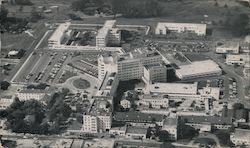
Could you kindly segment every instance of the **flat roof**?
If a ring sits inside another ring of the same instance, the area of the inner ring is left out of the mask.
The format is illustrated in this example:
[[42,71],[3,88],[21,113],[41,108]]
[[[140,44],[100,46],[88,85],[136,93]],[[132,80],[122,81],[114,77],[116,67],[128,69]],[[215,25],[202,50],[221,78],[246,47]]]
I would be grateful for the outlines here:
[[239,42],[235,42],[229,41],[231,42],[227,42],[221,43],[223,44],[216,47],[223,48],[229,48],[230,47],[235,48],[239,48]]
[[71,24],[70,22],[67,22],[60,24],[49,39],[50,40],[57,41],[63,36],[64,32],[68,29]]
[[234,134],[233,133],[234,137],[241,139],[242,138],[248,140],[250,139],[250,130],[248,129],[242,129],[236,128]]
[[166,67],[159,63],[155,63],[157,64],[146,65],[144,66],[147,70],[153,68],[157,68],[162,67],[162,68]]
[[97,34],[96,38],[102,38],[106,36],[107,36],[109,30],[112,29],[116,21],[117,20],[107,20],[102,28],[98,30],[98,34]]
[[117,20],[107,20],[104,24],[103,28],[109,28],[109,29],[113,27],[116,21]]
[[206,24],[194,23],[182,23],[168,22],[159,22],[157,25],[157,29],[158,27],[171,26],[181,26],[185,27],[183,26],[189,27],[190,26],[203,27],[205,29],[206,28]]
[[217,72],[221,71],[221,69],[218,64],[211,60],[206,60],[204,61],[196,61],[191,63],[191,64],[179,66],[179,69],[176,69],[176,72],[181,75],[183,76],[196,75],[202,74]]
[[113,99],[112,97],[100,96],[95,96],[93,102],[89,111],[88,114],[95,116],[107,116],[112,114],[112,99]]
[[140,50],[138,51],[139,50],[131,52],[130,53],[124,54],[118,57],[118,61],[121,62],[119,61],[132,60],[136,60],[145,58],[150,57],[155,57],[157,56],[162,57],[159,55],[160,54],[154,51],[147,51],[143,50],[143,51]]
[[40,89],[24,89],[22,90],[21,90],[17,93],[49,93],[49,91]]
[[190,83],[192,84],[186,83],[153,83],[155,84],[150,84],[146,85],[146,88],[145,86],[144,91],[153,93],[157,93],[174,94],[197,94],[197,83]]
[[178,122],[178,119],[176,118],[166,118],[164,121],[164,125],[169,126],[177,126]]
[[168,99],[168,95],[156,94],[158,95],[152,94],[145,94],[137,96],[140,97],[138,98],[144,100],[151,99]]
[[247,61],[249,59],[249,55],[246,55],[242,54],[238,55],[230,54],[231,55],[227,55],[226,60],[227,61],[245,61],[243,60]]
[[129,126],[128,125],[126,133],[140,134],[145,134],[146,136],[148,129],[148,128],[139,127]]

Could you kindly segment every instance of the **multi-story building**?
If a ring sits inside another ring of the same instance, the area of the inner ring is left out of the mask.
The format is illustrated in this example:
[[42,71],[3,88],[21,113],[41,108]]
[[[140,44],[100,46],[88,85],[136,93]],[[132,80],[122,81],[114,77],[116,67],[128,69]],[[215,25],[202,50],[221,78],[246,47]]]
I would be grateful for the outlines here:
[[177,140],[178,136],[177,138],[178,123],[178,118],[166,118],[163,124],[162,129],[163,130],[167,131],[169,134],[169,140]]
[[206,34],[206,24],[200,24],[184,23],[173,23],[159,22],[155,30],[155,34],[165,35],[169,33],[167,32],[174,32],[178,33],[187,32],[195,33],[199,36],[205,36]]
[[92,133],[99,133],[107,131],[111,128],[112,120],[113,101],[113,97],[109,96],[95,96],[92,101],[91,107],[89,108],[88,112],[83,115],[83,126],[82,128],[83,132]]
[[168,94],[168,95],[172,94],[189,95],[196,95],[197,93],[198,88],[197,87],[197,83],[165,83],[156,83],[152,84],[147,84],[143,91],[146,94]]
[[248,147],[249,145],[250,147],[250,130],[248,129],[240,129],[236,128],[234,133],[232,135],[231,133],[230,139],[236,146],[240,146],[244,144],[244,145]]
[[107,20],[102,28],[98,30],[98,33],[96,37],[96,46],[99,47],[105,47],[109,44],[113,44],[118,45],[120,44],[121,37],[121,33],[120,32],[117,28],[113,28],[116,21],[114,20]]
[[144,73],[143,78],[147,83],[162,82],[166,82],[167,80],[167,70],[166,66],[163,65],[159,63],[158,64],[152,65],[146,65],[144,68]]
[[23,89],[25,90],[20,90],[20,91],[16,93],[16,97],[18,97],[20,101],[26,101],[31,99],[40,100],[44,98],[46,97],[44,96],[51,96],[51,93],[46,90],[34,89]]
[[111,72],[109,73],[116,72],[117,72],[117,68],[116,57],[114,56],[102,56],[102,55],[98,57],[98,78],[101,80],[103,80],[106,74],[106,72]]
[[182,116],[180,117],[183,121],[187,122],[185,124],[189,125],[197,129],[199,129],[204,125],[208,126],[207,125],[211,124],[211,128],[222,129],[230,129],[228,128],[232,127],[232,118],[228,117],[209,116]]
[[141,79],[144,73],[144,66],[157,64],[162,63],[162,58],[157,52],[151,51],[145,51],[137,50],[136,52],[132,52],[127,54],[125,54],[119,57],[117,61],[118,67],[118,76],[119,80],[126,80],[137,79]]
[[68,22],[60,24],[49,39],[48,41],[49,47],[53,47],[55,45],[61,45],[61,43],[67,34],[69,35],[67,36],[71,36],[69,34],[70,32],[67,33],[67,31],[71,24],[70,22]]
[[248,59],[249,55],[227,55],[226,60],[226,64],[230,65],[234,65],[235,64],[241,66],[245,64],[247,60],[247,57]]
[[11,105],[13,103],[14,99],[13,97],[3,97],[1,98],[0,99],[0,110],[4,110],[5,109]]
[[145,95],[140,95],[139,98],[138,103],[137,105],[139,106],[144,105],[142,106],[146,106],[150,108],[159,108],[157,109],[163,108],[167,108],[169,103],[169,101],[167,95],[159,95],[143,94]]

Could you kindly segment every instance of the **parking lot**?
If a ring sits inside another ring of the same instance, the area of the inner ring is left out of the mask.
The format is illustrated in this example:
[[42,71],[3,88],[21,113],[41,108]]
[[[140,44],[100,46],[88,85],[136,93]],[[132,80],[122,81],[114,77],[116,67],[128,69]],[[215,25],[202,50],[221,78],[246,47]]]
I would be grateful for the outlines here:
[[46,83],[50,84],[57,83],[63,83],[69,78],[78,74],[76,73],[86,73],[95,77],[97,77],[98,72],[97,65],[97,59],[100,54],[108,54],[109,52],[100,51],[96,51],[90,52],[92,51],[82,53],[82,52],[76,53],[69,51],[48,50],[44,49],[39,51],[34,52],[29,60],[24,66],[13,81],[15,83],[31,84],[36,83]]
[[162,51],[169,52],[207,52],[211,50],[213,46],[212,42],[206,41],[201,40],[201,41],[192,40],[188,41],[180,40],[163,40],[161,39],[157,40],[157,39],[153,41],[156,43],[157,43],[162,46]]
[[69,61],[71,56],[69,53],[59,52],[48,52],[42,51],[44,52],[39,51],[41,52],[35,52],[24,67],[17,76],[14,82],[25,83],[50,83],[58,81],[59,77],[61,76],[63,72],[63,68],[68,59]]

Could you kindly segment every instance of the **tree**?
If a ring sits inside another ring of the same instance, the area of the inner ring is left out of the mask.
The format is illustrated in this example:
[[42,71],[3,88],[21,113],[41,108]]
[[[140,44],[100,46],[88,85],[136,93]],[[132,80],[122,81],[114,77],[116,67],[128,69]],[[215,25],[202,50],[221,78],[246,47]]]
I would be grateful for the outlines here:
[[248,14],[242,13],[244,14],[239,14],[237,17],[232,20],[232,24],[230,25],[231,27],[232,34],[237,37],[239,37],[247,35],[249,32],[249,28],[248,23],[250,19],[249,18]]
[[158,1],[156,0],[126,0],[128,1],[120,0],[113,0],[112,3],[112,8],[114,15],[118,13],[122,13],[125,17],[151,17],[163,15],[161,7]]
[[8,116],[8,112],[5,110],[0,110],[0,118],[6,118]]
[[22,12],[23,11],[23,7],[22,4],[19,8],[19,11]]
[[162,130],[158,132],[158,136],[160,141],[163,142],[167,141],[168,140],[170,135],[169,134],[166,130]]
[[7,90],[10,85],[10,83],[6,81],[2,81],[0,85],[1,85],[1,89],[3,90]]
[[30,20],[32,22],[36,22],[41,19],[43,18],[40,13],[38,13],[34,8],[31,13]]
[[240,103],[236,103],[234,104],[233,105],[233,109],[236,110],[244,109],[244,104]]
[[219,6],[217,0],[214,5],[217,6]]
[[4,6],[1,6],[0,11],[0,23],[2,26],[5,22],[6,24],[7,19],[8,11]]
[[198,135],[198,130],[197,130],[194,128],[188,125],[187,126],[183,120],[181,121],[180,121],[178,132],[178,137],[181,139],[191,139],[196,136]]
[[15,2],[15,4],[20,5],[33,5],[32,1],[31,3],[30,0],[14,0]]
[[228,131],[224,131],[220,130],[215,133],[215,134],[218,138],[221,144],[225,146],[231,146],[232,144],[231,140],[230,139],[230,133]]

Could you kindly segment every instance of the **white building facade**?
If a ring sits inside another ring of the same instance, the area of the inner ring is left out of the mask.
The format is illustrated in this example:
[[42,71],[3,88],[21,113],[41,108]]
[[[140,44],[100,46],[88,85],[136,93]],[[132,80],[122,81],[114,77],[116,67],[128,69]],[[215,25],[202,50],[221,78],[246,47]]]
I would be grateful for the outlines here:
[[155,34],[160,35],[166,35],[168,31],[173,32],[179,33],[186,32],[191,32],[195,33],[199,36],[205,36],[206,34],[206,24],[200,24],[184,23],[169,23],[159,22],[155,30]]
[[124,55],[119,58],[117,62],[118,66],[118,76],[119,80],[126,80],[137,79],[141,79],[143,75],[144,71],[144,66],[158,64],[162,62],[162,57],[158,54],[155,52],[149,52],[147,53],[139,51],[140,52],[135,53],[131,53]]

